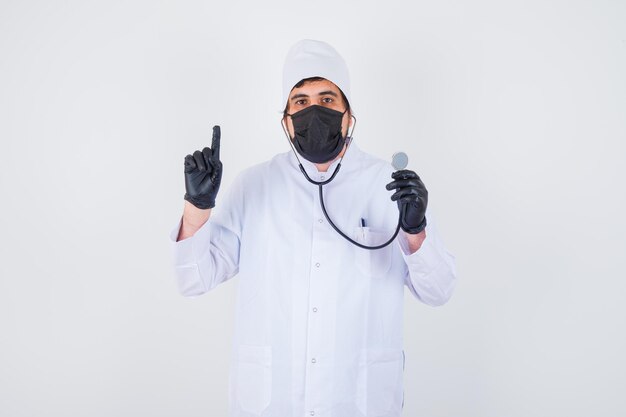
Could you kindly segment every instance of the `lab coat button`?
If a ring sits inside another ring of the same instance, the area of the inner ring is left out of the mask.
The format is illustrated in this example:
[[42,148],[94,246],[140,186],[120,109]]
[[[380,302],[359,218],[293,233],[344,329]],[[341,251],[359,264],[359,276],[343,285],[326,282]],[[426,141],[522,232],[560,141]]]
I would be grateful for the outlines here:
[[311,310],[313,310],[313,312],[317,312],[317,308],[315,307]]
[[319,268],[320,267],[320,263],[316,263],[315,266]]
[[314,363],[316,363],[316,359],[314,358],[312,358],[311,362]]
[[311,416],[314,416],[315,414],[314,410],[313,412],[312,410],[310,413]]
[[324,180],[325,178],[324,174],[323,176],[322,174],[320,177],[321,180]]
[[318,219],[318,222],[321,223],[323,222],[323,219],[319,218],[321,219]]

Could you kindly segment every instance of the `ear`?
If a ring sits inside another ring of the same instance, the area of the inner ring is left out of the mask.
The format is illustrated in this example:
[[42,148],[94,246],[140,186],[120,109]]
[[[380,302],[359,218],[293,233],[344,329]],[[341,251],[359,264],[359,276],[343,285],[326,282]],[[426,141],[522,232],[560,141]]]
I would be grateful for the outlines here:
[[350,112],[349,115],[350,119],[349,120],[349,127],[351,127],[355,124],[356,120],[355,116]]

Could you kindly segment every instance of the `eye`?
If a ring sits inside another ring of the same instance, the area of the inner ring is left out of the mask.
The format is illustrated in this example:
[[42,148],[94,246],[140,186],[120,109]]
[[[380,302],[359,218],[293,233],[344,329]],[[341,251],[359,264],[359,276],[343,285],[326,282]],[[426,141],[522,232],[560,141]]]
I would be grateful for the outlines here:
[[297,105],[302,105],[306,104],[306,99],[301,99],[299,100],[298,100],[294,103]]
[[332,103],[334,101],[333,98],[329,97],[324,97],[322,100],[322,102],[327,103]]

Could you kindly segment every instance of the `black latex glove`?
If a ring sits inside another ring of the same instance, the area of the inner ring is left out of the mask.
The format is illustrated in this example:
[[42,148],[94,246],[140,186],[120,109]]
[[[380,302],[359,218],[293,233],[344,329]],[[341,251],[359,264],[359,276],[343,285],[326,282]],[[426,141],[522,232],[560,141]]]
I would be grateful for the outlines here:
[[425,215],[428,199],[428,193],[424,184],[416,173],[410,170],[401,170],[394,172],[391,176],[395,180],[385,186],[387,190],[397,190],[391,197],[391,201],[396,201],[401,214],[401,228],[406,232],[412,234],[420,233],[426,226],[426,220]]
[[221,132],[219,126],[214,126],[213,130],[212,143],[211,148],[206,147],[201,151],[196,151],[191,155],[186,156],[184,162],[185,183],[186,191],[184,198],[199,209],[207,209],[215,207],[215,199],[220,186],[222,174],[222,164],[219,159],[220,153],[220,140]]

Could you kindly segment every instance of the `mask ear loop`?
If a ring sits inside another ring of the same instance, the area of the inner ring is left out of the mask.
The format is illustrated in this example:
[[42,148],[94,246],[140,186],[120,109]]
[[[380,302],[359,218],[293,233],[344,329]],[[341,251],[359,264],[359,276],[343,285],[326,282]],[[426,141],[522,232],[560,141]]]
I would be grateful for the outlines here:
[[346,141],[348,145],[348,149],[349,148],[352,142],[353,137],[353,133],[356,125],[357,120],[355,116],[352,113],[350,116],[353,120],[352,129],[348,131],[346,137]]

